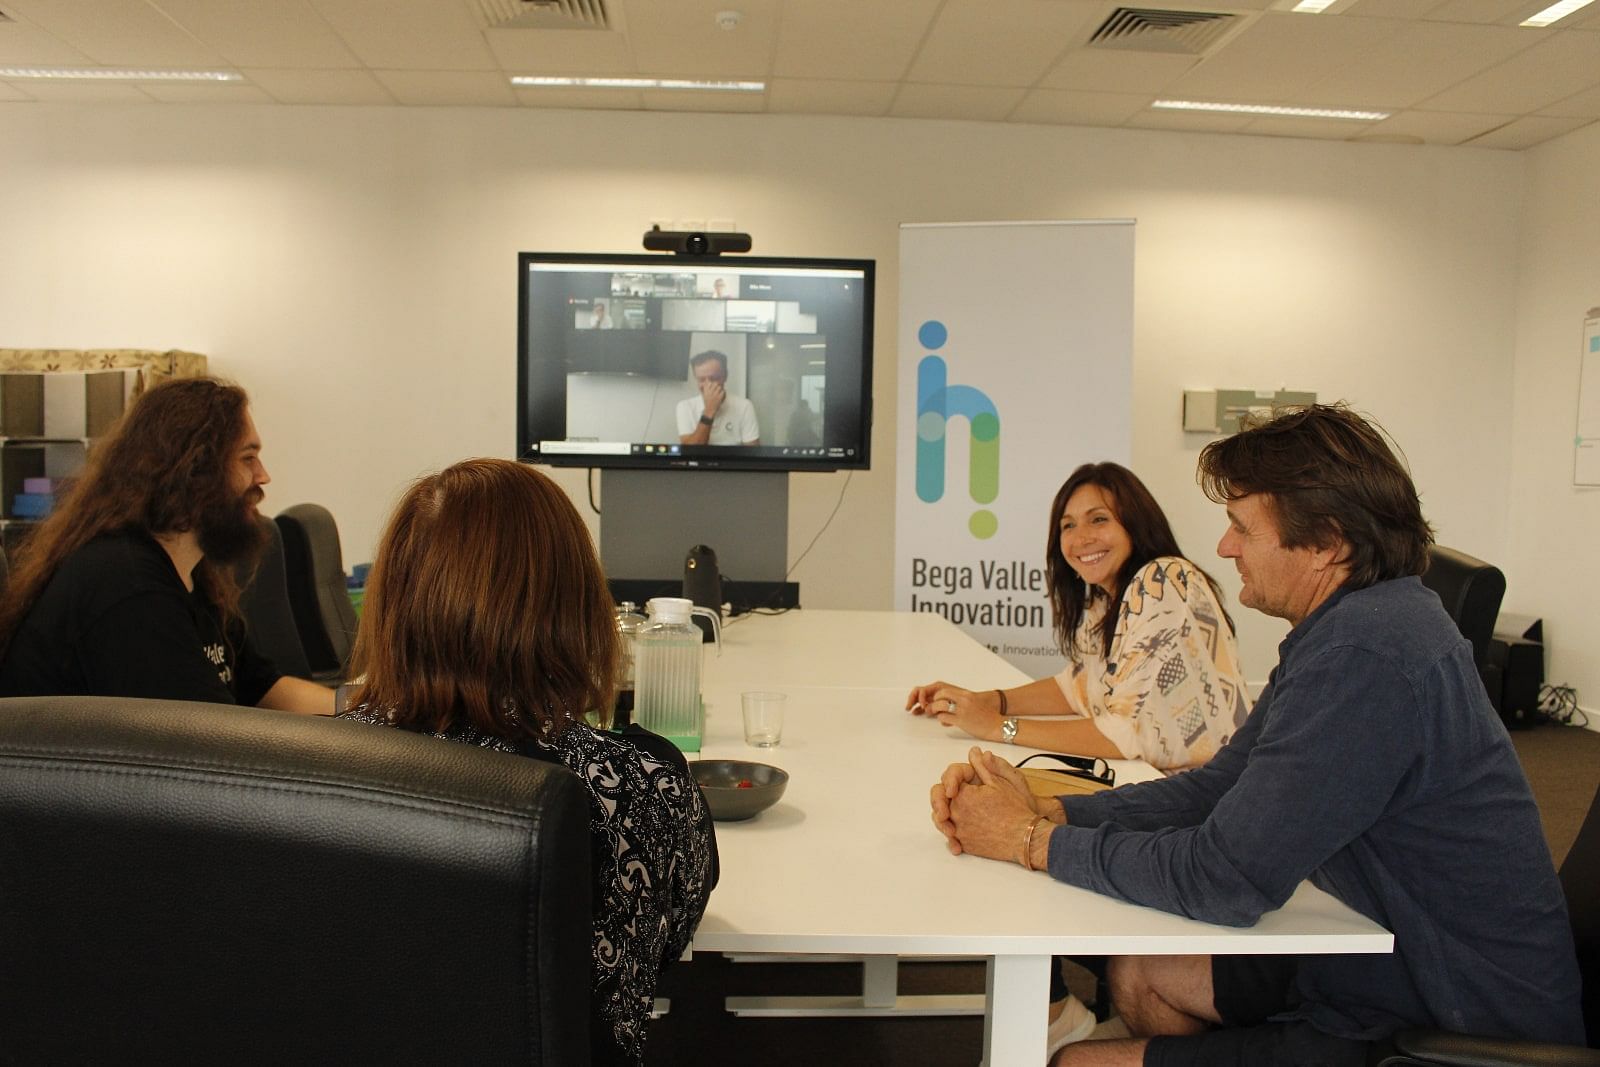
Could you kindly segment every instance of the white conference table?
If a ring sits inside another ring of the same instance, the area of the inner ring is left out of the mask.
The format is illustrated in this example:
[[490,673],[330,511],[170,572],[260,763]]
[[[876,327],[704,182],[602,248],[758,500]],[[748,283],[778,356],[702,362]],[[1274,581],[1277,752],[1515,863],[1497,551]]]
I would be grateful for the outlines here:
[[[706,721],[701,759],[735,758],[775,764],[791,775],[781,802],[746,823],[717,823],[722,876],[693,942],[697,951],[870,957],[955,956],[987,960],[984,1062],[992,1067],[1044,1064],[1050,959],[1053,955],[1094,954],[1372,953],[1392,951],[1392,934],[1306,883],[1285,906],[1246,930],[1214,926],[1099,896],[1009,864],[949,854],[929,818],[928,790],[945,766],[964,757],[973,739],[902,709],[911,686],[940,678],[975,689],[1015,686],[1027,677],[940,617],[929,613],[810,611],[740,619],[725,628],[721,656],[707,649],[703,681]],[[755,688],[788,694],[782,743],[774,749],[753,749],[743,743],[739,693]],[[1119,782],[1152,774],[1142,763],[1120,763]],[[1034,750],[990,745],[1018,758]]]

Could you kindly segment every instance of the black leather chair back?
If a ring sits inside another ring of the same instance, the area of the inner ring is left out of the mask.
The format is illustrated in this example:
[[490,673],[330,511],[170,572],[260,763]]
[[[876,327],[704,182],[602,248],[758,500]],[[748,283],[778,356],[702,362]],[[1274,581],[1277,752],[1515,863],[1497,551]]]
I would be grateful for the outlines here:
[[1574,933],[1577,959],[1583,980],[1583,1009],[1588,1042],[1591,1047],[1600,1046],[1600,795],[1597,795],[1575,840],[1561,866],[1560,876]]
[[274,662],[282,673],[305,679],[312,678],[312,671],[300,638],[289,596],[282,535],[276,522],[263,517],[260,521],[266,543],[257,567],[241,587],[240,608],[255,647]]
[[588,1064],[591,930],[587,793],[576,775],[539,761],[363,724],[244,708],[113,698],[0,699],[0,1059],[6,1062],[453,1063]]
[[339,677],[348,663],[359,621],[349,598],[336,523],[328,509],[316,504],[297,504],[274,517],[282,535],[290,601],[304,650],[315,676],[326,679]]
[[1421,582],[1439,596],[1445,609],[1472,645],[1474,660],[1481,668],[1486,662],[1487,652],[1506,587],[1504,575],[1497,567],[1453,549],[1435,545],[1429,548],[1430,562]]
[[1559,875],[1569,914],[1582,982],[1582,1005],[1588,1048],[1581,1049],[1545,1043],[1482,1037],[1432,1029],[1404,1030],[1374,1044],[1367,1060],[1369,1067],[1593,1067],[1600,1061],[1600,991],[1600,793],[1594,798],[1578,834],[1561,865]]

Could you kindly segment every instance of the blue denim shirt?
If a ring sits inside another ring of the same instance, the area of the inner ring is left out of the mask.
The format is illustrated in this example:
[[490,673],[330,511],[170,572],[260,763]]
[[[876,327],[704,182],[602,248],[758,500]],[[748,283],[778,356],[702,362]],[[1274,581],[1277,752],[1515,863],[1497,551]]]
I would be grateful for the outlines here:
[[1051,835],[1048,869],[1054,878],[1121,899],[1214,923],[1245,926],[1282,905],[1304,878],[1393,932],[1393,955],[1304,956],[1297,980],[1299,1004],[1292,1014],[1335,1036],[1370,1040],[1411,1024],[1463,1032],[1584,1044],[1579,978],[1565,904],[1526,779],[1474,665],[1469,647],[1433,593],[1411,577],[1334,595],[1291,631],[1279,647],[1280,661],[1246,724],[1208,765],[1175,777],[1094,795],[1061,797],[1069,822]]

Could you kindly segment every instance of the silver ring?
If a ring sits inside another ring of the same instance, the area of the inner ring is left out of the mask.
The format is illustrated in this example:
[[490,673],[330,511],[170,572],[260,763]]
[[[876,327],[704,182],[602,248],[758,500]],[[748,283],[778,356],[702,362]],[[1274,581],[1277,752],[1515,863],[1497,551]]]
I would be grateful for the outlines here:
[[956,706],[954,700],[947,698],[947,713],[953,713]]

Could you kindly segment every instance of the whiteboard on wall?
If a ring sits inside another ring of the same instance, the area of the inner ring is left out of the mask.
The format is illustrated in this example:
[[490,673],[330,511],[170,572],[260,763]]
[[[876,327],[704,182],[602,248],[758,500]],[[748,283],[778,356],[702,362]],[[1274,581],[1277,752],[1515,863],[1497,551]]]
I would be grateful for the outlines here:
[[1600,307],[1590,308],[1585,318],[1580,363],[1577,422],[1575,439],[1574,485],[1600,487]]

